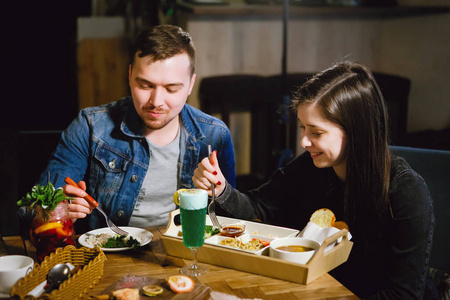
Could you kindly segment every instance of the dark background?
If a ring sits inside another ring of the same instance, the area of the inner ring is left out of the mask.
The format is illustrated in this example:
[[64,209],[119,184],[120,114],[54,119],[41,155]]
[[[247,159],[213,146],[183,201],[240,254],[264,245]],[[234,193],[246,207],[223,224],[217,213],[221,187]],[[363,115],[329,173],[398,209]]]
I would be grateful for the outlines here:
[[2,27],[4,34],[1,40],[1,56],[4,74],[4,107],[13,107],[7,109],[8,113],[4,111],[1,126],[19,130],[40,130],[59,129],[67,126],[76,113],[77,108],[76,77],[76,20],[78,16],[90,16],[90,1],[22,1],[8,1],[6,5],[7,9],[3,9]]
[[[73,1],[8,1],[1,4],[1,21],[2,34],[0,40],[0,52],[2,71],[2,105],[0,123],[0,187],[3,192],[0,201],[0,231],[2,235],[17,235],[18,220],[16,214],[10,214],[16,210],[15,203],[29,191],[46,163],[46,159],[58,141],[60,132],[72,121],[78,112],[76,65],[76,21],[78,16],[89,16],[91,12],[91,1]],[[45,137],[39,137],[39,132],[44,132]]]

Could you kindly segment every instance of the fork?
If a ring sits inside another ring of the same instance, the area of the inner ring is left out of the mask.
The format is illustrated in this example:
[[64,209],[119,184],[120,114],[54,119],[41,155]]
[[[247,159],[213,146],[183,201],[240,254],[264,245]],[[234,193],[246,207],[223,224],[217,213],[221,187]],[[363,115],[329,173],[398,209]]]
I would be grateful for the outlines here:
[[[211,201],[209,205],[208,206],[208,213],[210,218],[212,222],[214,227],[220,228],[220,224],[217,218],[215,211],[215,184],[213,183],[211,183],[212,195]],[[210,161],[212,152],[211,145],[208,145],[208,154]]]
[[[99,211],[105,217],[108,227],[114,232],[122,236],[126,236],[130,233],[121,229],[114,224],[109,218],[103,210],[99,207],[99,203],[93,198],[90,195],[86,194],[87,195],[83,198],[91,205]],[[65,182],[72,186],[80,188],[70,177],[65,177]]]

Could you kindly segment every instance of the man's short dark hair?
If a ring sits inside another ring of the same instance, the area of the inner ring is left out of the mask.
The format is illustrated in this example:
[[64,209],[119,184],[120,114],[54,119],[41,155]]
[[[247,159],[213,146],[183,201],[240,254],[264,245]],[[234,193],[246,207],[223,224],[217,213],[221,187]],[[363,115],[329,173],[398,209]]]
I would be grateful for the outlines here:
[[151,56],[154,61],[164,60],[180,54],[187,54],[189,58],[191,67],[191,77],[195,72],[195,47],[189,34],[179,27],[174,25],[160,25],[148,28],[142,31],[137,38],[131,53],[131,64],[134,64],[134,59],[136,54],[140,57]]

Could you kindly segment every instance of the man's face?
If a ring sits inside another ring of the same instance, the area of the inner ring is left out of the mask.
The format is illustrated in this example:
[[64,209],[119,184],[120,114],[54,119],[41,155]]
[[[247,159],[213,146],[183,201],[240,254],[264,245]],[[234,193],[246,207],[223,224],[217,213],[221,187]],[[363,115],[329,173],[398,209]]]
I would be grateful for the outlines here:
[[180,54],[165,60],[161,60],[154,62],[150,56],[142,57],[135,56],[134,64],[129,66],[129,84],[134,105],[137,112],[143,121],[145,133],[150,133],[168,126],[178,126],[178,121],[177,117],[191,92],[195,79],[195,73],[191,78],[190,69],[190,60],[186,54]]

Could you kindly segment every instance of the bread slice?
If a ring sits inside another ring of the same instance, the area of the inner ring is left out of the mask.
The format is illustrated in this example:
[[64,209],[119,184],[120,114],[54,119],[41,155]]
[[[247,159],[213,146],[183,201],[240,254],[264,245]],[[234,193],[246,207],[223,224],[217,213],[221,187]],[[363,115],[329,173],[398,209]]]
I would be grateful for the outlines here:
[[333,212],[329,209],[325,208],[323,208],[316,210],[311,216],[310,221],[322,227],[323,228],[331,227],[334,225],[336,218]]

